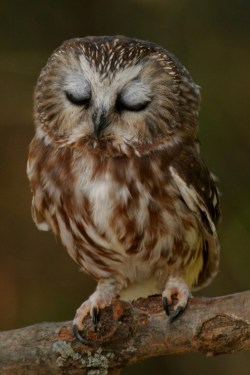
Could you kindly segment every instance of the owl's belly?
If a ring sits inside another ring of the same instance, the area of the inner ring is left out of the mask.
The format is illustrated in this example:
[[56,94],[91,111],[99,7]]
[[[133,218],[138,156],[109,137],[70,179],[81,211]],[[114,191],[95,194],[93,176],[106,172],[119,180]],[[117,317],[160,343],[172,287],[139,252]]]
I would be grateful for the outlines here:
[[[168,272],[193,267],[192,274],[196,274],[201,267],[201,261],[197,261],[202,248],[202,237],[197,220],[180,197],[179,192],[171,180],[171,176],[167,172],[167,166],[161,167],[161,158],[150,162],[148,158],[135,158],[115,159],[108,160],[97,166],[100,170],[96,171],[95,163],[86,158],[74,159],[75,178],[71,181],[65,180],[58,190],[58,182],[52,173],[46,184],[46,205],[43,209],[42,198],[45,192],[37,190],[36,199],[36,204],[49,225],[61,239],[69,254],[85,271],[96,279],[112,277],[125,279],[129,284],[142,283],[161,271],[167,277]],[[192,285],[193,275],[188,283]],[[54,173],[61,170],[56,168]]]
[[154,274],[163,270],[166,278],[169,269],[182,269],[185,264],[194,262],[197,257],[198,245],[201,241],[201,236],[196,220],[191,214],[183,202],[178,198],[178,193],[171,185],[161,186],[161,190],[159,195],[152,194],[154,189],[137,182],[133,188],[128,184],[119,184],[106,177],[99,181],[89,181],[84,183],[81,188],[76,190],[75,199],[75,206],[79,208],[70,221],[71,230],[68,234],[65,225],[62,231],[62,240],[67,248],[69,253],[84,269],[88,273],[97,279],[114,276],[125,278],[129,284],[141,284],[146,283],[150,289],[156,293],[158,288]]

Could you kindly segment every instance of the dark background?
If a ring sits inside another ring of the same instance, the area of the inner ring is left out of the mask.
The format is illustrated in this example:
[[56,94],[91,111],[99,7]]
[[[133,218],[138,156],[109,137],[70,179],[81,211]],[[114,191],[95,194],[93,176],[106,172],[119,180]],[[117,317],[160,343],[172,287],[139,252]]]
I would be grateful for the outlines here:
[[[16,1],[2,2],[0,17],[0,61],[1,83],[0,101],[1,111],[0,134],[0,210],[1,214],[0,237],[0,329],[10,329],[45,321],[72,320],[76,309],[94,288],[94,282],[81,273],[51,233],[39,232],[33,223],[30,214],[30,203],[31,197],[25,172],[26,166],[27,148],[33,134],[32,113],[32,93],[38,74],[51,52],[65,40],[77,36],[122,34],[152,41],[162,45],[177,55],[191,73],[194,79],[202,88],[202,106],[200,118],[200,136],[202,143],[202,153],[212,171],[219,176],[223,217],[219,232],[222,246],[222,253],[220,273],[210,287],[201,291],[198,295],[215,296],[249,289],[250,235],[250,157],[249,102],[250,80],[249,76],[250,58],[250,0],[179,0],[75,1]],[[210,374],[215,373],[249,375],[250,355],[245,352],[236,355],[207,358],[197,354],[182,355],[155,359],[125,370],[123,374],[151,374],[157,370],[157,374]]]

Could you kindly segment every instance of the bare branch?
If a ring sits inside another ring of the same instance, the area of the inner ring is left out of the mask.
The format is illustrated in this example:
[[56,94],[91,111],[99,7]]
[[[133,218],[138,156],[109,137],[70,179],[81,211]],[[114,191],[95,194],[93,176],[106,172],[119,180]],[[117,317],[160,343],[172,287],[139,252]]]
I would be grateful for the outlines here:
[[131,304],[119,301],[115,301],[112,306],[102,311],[101,320],[98,331],[94,332],[90,318],[85,321],[86,338],[94,344],[90,347],[85,346],[74,339],[71,329],[71,322],[57,323],[43,323],[28,327],[0,333],[0,374],[5,375],[14,374],[25,375],[36,374],[95,375],[120,373],[118,369],[154,356],[188,352],[199,352],[209,355],[231,353],[250,349],[250,291],[216,298],[192,298],[184,314],[177,320],[170,324],[163,310],[160,296],[154,296],[147,299],[141,299]]

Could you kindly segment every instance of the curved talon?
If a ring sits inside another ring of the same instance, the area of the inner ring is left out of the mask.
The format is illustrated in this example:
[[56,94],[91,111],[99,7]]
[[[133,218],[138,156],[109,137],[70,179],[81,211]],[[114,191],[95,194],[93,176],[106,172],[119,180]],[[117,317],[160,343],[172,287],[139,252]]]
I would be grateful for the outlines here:
[[83,337],[82,336],[80,333],[80,332],[76,324],[73,324],[72,329],[75,337],[81,342],[85,345],[90,346],[93,344],[88,340]]
[[99,321],[100,315],[99,316],[99,311],[95,306],[92,311],[92,319],[94,327],[95,333],[97,330],[97,326]]
[[169,323],[171,323],[184,312],[184,308],[182,306],[178,306],[174,312],[170,314],[169,319]]
[[162,299],[163,306],[167,316],[171,315],[170,314],[169,306],[170,306],[168,303],[167,299],[168,298],[164,297]]

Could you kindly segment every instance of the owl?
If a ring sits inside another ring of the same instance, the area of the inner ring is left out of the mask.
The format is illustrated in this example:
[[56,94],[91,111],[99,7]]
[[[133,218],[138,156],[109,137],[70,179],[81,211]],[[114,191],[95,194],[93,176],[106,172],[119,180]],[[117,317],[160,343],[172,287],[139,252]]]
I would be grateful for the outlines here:
[[220,214],[217,190],[214,177],[209,171],[200,155],[197,133],[200,91],[185,68],[174,55],[156,44],[122,36],[99,36],[68,40],[52,54],[39,76],[34,96],[35,135],[30,145],[27,171],[33,196],[32,203],[32,217],[40,230],[51,230],[60,240],[76,263],[97,282],[96,290],[77,310],[73,323],[73,330],[77,338],[84,343],[88,343],[82,331],[84,318],[90,313],[95,328],[100,318],[100,312],[116,298],[130,300],[161,293],[163,305],[170,323],[184,311],[192,291],[207,285],[217,273],[219,260],[219,243],[216,228]]

